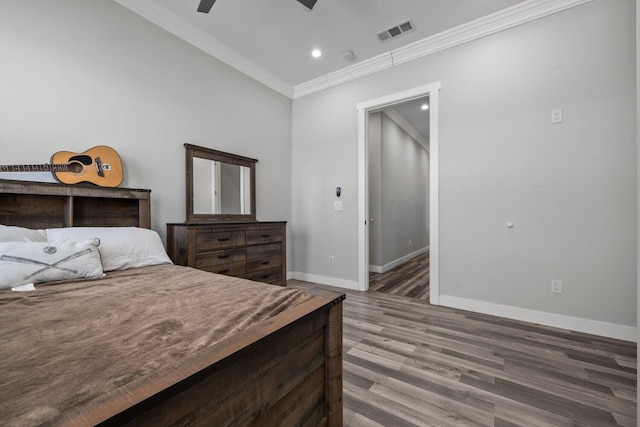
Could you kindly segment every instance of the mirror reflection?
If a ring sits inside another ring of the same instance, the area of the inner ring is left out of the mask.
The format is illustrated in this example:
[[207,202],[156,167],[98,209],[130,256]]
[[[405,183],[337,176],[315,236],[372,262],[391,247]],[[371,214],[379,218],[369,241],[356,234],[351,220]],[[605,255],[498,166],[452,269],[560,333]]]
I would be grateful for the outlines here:
[[255,166],[258,160],[238,155],[189,144],[184,144],[186,156],[186,212],[187,222],[232,221],[256,221],[255,174]]
[[193,157],[193,180],[194,214],[251,214],[251,171],[250,167]]

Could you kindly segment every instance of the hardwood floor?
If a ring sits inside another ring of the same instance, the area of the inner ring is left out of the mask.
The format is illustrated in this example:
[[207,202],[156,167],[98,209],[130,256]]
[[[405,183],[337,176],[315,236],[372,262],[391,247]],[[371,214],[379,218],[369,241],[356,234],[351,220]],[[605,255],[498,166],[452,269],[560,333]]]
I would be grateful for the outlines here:
[[410,297],[425,301],[429,301],[429,253],[422,254],[399,266],[391,270],[384,273],[370,273],[369,278],[369,289],[373,291],[385,292],[390,294]]
[[[375,291],[361,292],[340,290],[348,295],[344,303],[344,425],[349,426],[487,426],[503,427],[524,426],[636,426],[636,344],[632,343],[431,305],[419,300]],[[291,280],[288,286],[315,291],[334,288]]]

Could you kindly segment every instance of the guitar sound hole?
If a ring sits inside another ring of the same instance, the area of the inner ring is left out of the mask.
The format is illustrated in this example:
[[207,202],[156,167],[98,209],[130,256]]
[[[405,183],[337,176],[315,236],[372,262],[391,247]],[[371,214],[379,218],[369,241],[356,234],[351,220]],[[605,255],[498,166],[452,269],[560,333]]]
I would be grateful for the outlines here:
[[80,173],[82,172],[84,168],[82,164],[76,161],[71,161],[68,165],[68,171],[72,173]]

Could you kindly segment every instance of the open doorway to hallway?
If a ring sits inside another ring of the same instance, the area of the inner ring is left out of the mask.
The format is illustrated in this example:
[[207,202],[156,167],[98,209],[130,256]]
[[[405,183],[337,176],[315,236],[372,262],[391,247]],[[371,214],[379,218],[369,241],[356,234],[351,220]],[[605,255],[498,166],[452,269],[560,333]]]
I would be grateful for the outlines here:
[[[359,221],[358,234],[358,290],[365,291],[369,289],[369,229],[371,224],[369,210],[369,174],[368,125],[370,113],[418,99],[428,97],[429,106],[428,111],[429,120],[428,191],[428,208],[425,208],[428,213],[428,242],[429,264],[428,274],[429,278],[429,303],[439,305],[439,249],[438,240],[439,236],[438,219],[439,208],[438,203],[438,113],[440,82],[434,83],[395,93],[378,98],[362,102],[357,105],[358,115],[358,217]],[[407,187],[396,190],[402,193]],[[398,265],[391,265],[391,269]]]
[[368,176],[369,254],[370,290],[408,296],[428,301],[429,275],[428,262],[429,236],[429,95],[369,111],[368,122]]

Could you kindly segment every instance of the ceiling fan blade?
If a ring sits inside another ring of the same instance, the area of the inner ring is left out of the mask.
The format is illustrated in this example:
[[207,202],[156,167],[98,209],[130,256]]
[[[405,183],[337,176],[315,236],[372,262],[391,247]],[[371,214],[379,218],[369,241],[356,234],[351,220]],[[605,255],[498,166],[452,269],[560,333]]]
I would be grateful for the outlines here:
[[199,12],[205,13],[209,13],[216,0],[201,0],[197,10]]
[[300,3],[306,7],[310,10],[312,10],[317,1],[318,0],[296,0]]

